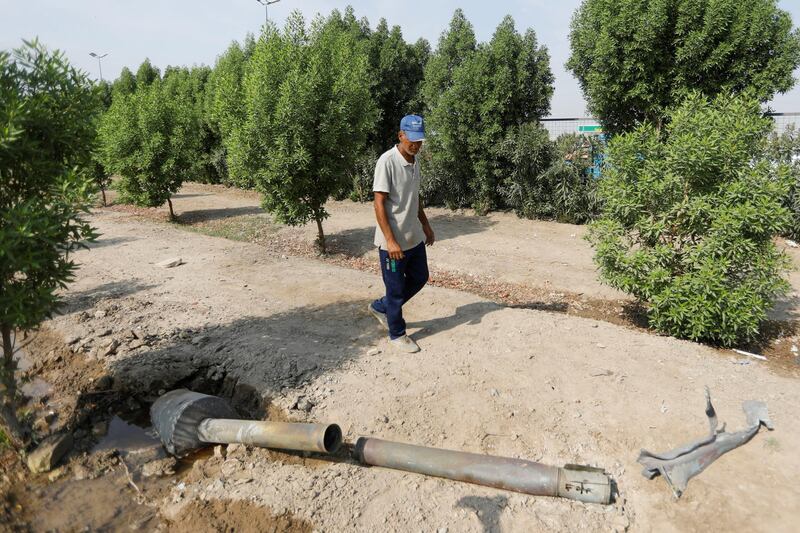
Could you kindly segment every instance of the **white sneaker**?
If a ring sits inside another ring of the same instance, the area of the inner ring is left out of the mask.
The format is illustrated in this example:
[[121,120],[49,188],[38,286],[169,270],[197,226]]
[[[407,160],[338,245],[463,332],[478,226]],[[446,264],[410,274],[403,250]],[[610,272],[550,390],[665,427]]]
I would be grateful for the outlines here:
[[388,321],[385,313],[382,313],[374,309],[371,303],[368,306],[369,311],[379,322],[387,331],[389,330]]
[[390,339],[390,344],[400,351],[407,353],[415,353],[420,351],[420,349],[416,342],[408,336],[404,334],[404,336],[394,339]]

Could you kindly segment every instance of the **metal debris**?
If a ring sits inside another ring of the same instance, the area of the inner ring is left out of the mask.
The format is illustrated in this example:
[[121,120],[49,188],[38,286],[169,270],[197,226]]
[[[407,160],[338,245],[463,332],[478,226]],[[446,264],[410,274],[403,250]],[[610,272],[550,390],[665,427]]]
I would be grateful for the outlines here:
[[162,443],[169,453],[181,457],[194,450],[212,444],[239,443],[269,448],[330,453],[335,453],[341,445],[342,435],[340,427],[335,424],[311,424],[240,420],[231,406],[224,399],[182,389],[178,389],[162,395],[151,407],[151,419]]
[[680,498],[687,486],[689,479],[699,474],[722,455],[748,442],[758,431],[762,424],[770,430],[774,429],[768,415],[767,406],[764,402],[749,400],[744,402],[742,406],[747,418],[747,429],[732,433],[725,432],[725,424],[717,431],[718,422],[716,414],[711,402],[709,390],[706,386],[706,412],[709,422],[709,435],[703,438],[665,453],[657,454],[642,450],[637,461],[644,466],[643,475],[649,479],[661,474],[670,486],[676,498]]
[[363,464],[401,470],[530,494],[566,498],[589,503],[609,504],[612,499],[612,480],[602,469],[579,465],[566,465],[561,468],[523,460],[417,446],[372,438],[360,437],[355,446],[355,457]]

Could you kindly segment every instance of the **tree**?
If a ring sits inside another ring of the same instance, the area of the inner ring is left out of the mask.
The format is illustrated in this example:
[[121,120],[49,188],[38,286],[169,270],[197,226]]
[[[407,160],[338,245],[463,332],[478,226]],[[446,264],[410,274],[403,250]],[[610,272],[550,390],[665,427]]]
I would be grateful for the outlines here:
[[660,133],[653,124],[646,123],[631,132],[614,137],[609,144],[604,176],[600,183],[600,195],[604,204],[602,217],[591,226],[590,239],[596,250],[595,260],[606,283],[631,294],[646,304],[651,325],[660,331],[682,338],[707,341],[727,346],[754,339],[776,297],[790,288],[782,276],[789,264],[785,255],[777,250],[771,238],[788,227],[789,211],[780,204],[789,187],[790,173],[786,165],[773,165],[766,157],[766,137],[772,126],[771,120],[762,116],[756,97],[720,95],[711,101],[696,93],[668,115],[666,129]]
[[100,190],[102,199],[103,206],[107,205],[106,191],[111,182],[111,176],[106,170],[100,159],[100,154],[94,152],[91,159],[84,169],[84,174],[86,178],[96,186],[96,188]]
[[[470,28],[462,22],[463,14],[456,12],[451,27],[463,36],[444,35],[439,46],[444,50],[467,50],[462,58],[452,59],[439,50],[429,63],[432,76],[426,83],[425,93],[432,97],[428,102],[430,135],[431,166],[433,181],[428,183],[427,192],[438,189],[435,193],[451,207],[473,206],[480,214],[504,205],[500,191],[502,182],[511,170],[498,148],[512,132],[525,124],[538,122],[540,117],[549,112],[550,100],[553,90],[553,80],[546,48],[538,46],[534,31],[528,30],[523,37],[518,33],[510,16],[505,17],[496,30],[490,42],[470,51]],[[456,65],[447,73],[450,64]]]
[[284,224],[297,225],[313,220],[317,223],[319,248],[324,253],[326,249],[322,222],[328,215],[324,204],[342,185],[353,165],[358,149],[364,146],[369,129],[373,126],[377,113],[371,97],[368,57],[351,32],[342,30],[334,17],[314,21],[310,35],[306,33],[304,20],[298,11],[289,16],[284,32],[269,31],[262,37],[249,64],[246,79],[248,114],[246,129],[250,143],[247,158],[258,189],[263,195],[262,206]]
[[102,109],[103,111],[107,110],[110,106],[113,98],[113,85],[109,82],[105,80],[101,81],[97,81],[95,84],[95,89],[102,104]]
[[[437,129],[436,135],[429,136],[421,157],[424,170],[421,191],[426,203],[437,204],[445,204],[452,208],[470,204],[469,191],[466,183],[470,170],[468,161],[464,159],[453,159],[452,154],[459,150],[466,154],[467,150],[465,138],[451,133],[457,125],[451,123],[449,128],[439,125],[435,113],[441,113],[441,122],[456,119],[460,109],[454,108],[450,115],[446,111],[448,103],[440,106],[440,99],[454,83],[454,71],[470,57],[475,54],[477,43],[473,28],[461,9],[456,9],[448,28],[440,37],[436,51],[427,62],[424,72],[424,79],[421,88],[429,130]],[[456,100],[452,103],[459,106],[463,103]],[[452,179],[455,175],[462,179]]]
[[[94,183],[101,193],[103,206],[107,205],[106,191],[111,182],[111,176],[106,170],[102,164],[100,158],[100,154],[94,151],[91,158],[82,169],[85,175],[90,181]],[[109,109],[113,100],[113,85],[105,80],[100,82],[95,82],[94,87],[97,99],[101,102],[101,111],[104,112]],[[102,115],[100,112],[93,117],[95,126],[93,131],[97,132],[97,126]],[[97,146],[97,138],[92,139],[92,146]]]
[[92,182],[75,170],[90,161],[93,137],[93,119],[100,106],[87,75],[73,68],[61,52],[48,50],[36,40],[10,53],[0,51],[0,215],[0,336],[2,340],[3,356],[0,372],[0,429],[19,450],[27,443],[27,435],[16,415],[18,393],[15,378],[16,331],[31,331],[52,314],[59,304],[57,292],[73,279],[77,265],[69,254],[97,236],[93,229],[82,217],[88,210],[93,192]]
[[422,87],[423,97],[427,112],[436,107],[439,97],[451,86],[453,72],[466,58],[470,57],[477,47],[477,43],[473,27],[459,7],[454,13],[447,31],[443,32],[439,40],[437,50],[430,58],[424,70],[424,81]]
[[400,27],[395,25],[390,31],[386,19],[381,19],[376,29],[369,37],[368,49],[372,78],[375,82],[373,88],[373,97],[380,112],[380,118],[368,141],[373,153],[380,153],[396,142],[400,121],[404,115],[415,113],[420,115],[422,111],[419,93],[429,52],[426,41],[422,40],[414,45],[407,44],[404,39]]
[[156,80],[160,79],[160,70],[151,64],[150,60],[146,58],[139,67],[136,74],[136,86],[137,90],[142,90],[154,83]]
[[800,31],[793,30],[790,14],[777,8],[777,0],[585,0],[574,14],[570,36],[572,54],[566,65],[579,81],[588,103],[589,111],[601,121],[606,131],[616,133],[630,130],[646,120],[660,127],[668,110],[682,100],[689,91],[698,90],[710,97],[720,93],[750,91],[762,102],[769,101],[776,92],[787,92],[793,85],[792,73],[800,64]]
[[123,67],[119,77],[112,83],[112,93],[117,93],[125,95],[133,94],[136,89],[136,78],[127,67]]
[[121,176],[119,182],[120,200],[147,207],[156,207],[168,202],[171,220],[175,219],[171,197],[180,187],[185,177],[191,174],[195,164],[194,158],[199,150],[192,104],[189,100],[175,97],[176,89],[173,82],[156,79],[151,85],[137,88],[136,94],[115,97],[111,107],[101,121],[99,131],[101,143],[101,159],[106,169]]
[[219,183],[224,172],[224,163],[220,161],[221,155],[220,136],[208,113],[206,98],[206,90],[211,69],[203,66],[189,69],[182,67],[167,67],[163,75],[162,97],[170,99],[172,109],[181,109],[183,118],[191,123],[185,134],[190,137],[184,140],[184,149],[194,151],[183,154],[183,160],[190,162],[183,179],[206,183]]
[[224,150],[225,166],[227,174],[224,178],[227,183],[244,188],[253,188],[253,181],[240,157],[241,151],[237,149],[246,117],[245,98],[243,80],[246,66],[256,44],[253,44],[251,49],[243,48],[235,40],[217,60],[209,82],[209,112],[212,126],[218,130]]
[[213,120],[211,112],[211,81],[212,69],[204,66],[191,68],[189,75],[194,113],[197,124],[197,131],[199,138],[200,150],[193,179],[205,183],[221,183],[227,179],[227,166],[225,149],[222,143],[222,135],[217,122]]

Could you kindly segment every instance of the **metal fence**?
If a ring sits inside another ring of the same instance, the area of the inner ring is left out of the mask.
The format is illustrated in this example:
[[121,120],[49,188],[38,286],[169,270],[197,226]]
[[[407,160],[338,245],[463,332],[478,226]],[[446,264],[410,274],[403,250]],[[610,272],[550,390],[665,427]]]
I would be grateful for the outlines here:
[[[542,124],[548,131],[551,140],[555,139],[559,136],[566,133],[581,133],[593,135],[602,134],[602,129],[596,119],[591,117],[581,117],[579,118],[545,118],[541,120]],[[770,113],[769,116],[773,117],[776,131],[783,132],[789,125],[794,124],[796,128],[800,127],[800,113]]]
[[773,117],[776,131],[780,133],[786,130],[792,124],[796,130],[800,125],[800,113],[770,113],[769,116]]

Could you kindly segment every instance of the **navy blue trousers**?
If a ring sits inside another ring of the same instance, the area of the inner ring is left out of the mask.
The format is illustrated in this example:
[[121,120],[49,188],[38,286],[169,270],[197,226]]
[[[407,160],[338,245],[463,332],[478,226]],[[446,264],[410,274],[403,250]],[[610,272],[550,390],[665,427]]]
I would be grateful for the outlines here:
[[429,278],[426,249],[424,242],[411,249],[404,252],[404,258],[400,260],[390,259],[387,251],[379,249],[381,269],[386,292],[385,296],[374,301],[371,305],[377,311],[386,314],[388,322],[390,338],[394,339],[404,336],[406,332],[406,324],[402,314],[402,306],[421,290]]

